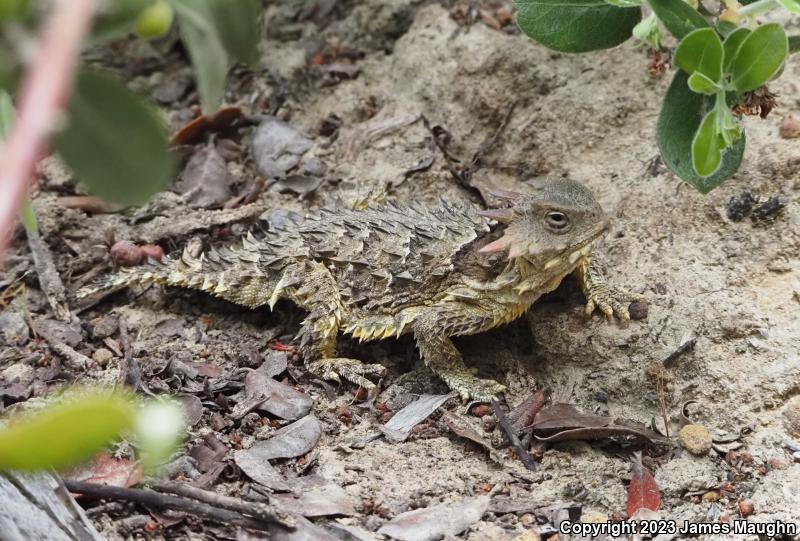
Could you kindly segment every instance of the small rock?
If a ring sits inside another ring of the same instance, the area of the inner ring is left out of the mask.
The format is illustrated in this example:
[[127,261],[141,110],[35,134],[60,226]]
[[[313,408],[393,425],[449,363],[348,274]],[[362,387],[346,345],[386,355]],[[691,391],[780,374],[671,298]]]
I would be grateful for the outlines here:
[[785,199],[779,196],[772,196],[753,210],[751,217],[751,220],[755,223],[766,221],[777,217],[787,205]]
[[3,370],[0,374],[6,383],[18,383],[25,386],[29,385],[33,381],[35,373],[32,366],[22,363],[14,363]]
[[24,345],[29,339],[29,331],[27,323],[24,316],[17,312],[5,311],[0,314],[0,332],[5,340],[6,344],[15,346]]
[[754,510],[754,506],[752,502],[748,500],[740,500],[738,503],[738,509],[740,514],[743,519],[753,514]]
[[702,501],[707,503],[716,502],[720,499],[720,495],[719,492],[715,491],[710,491],[705,493],[702,497]]
[[704,426],[693,424],[688,424],[681,429],[678,434],[678,440],[682,447],[691,453],[698,456],[706,454],[711,449],[712,441],[709,431]]
[[649,310],[649,305],[644,302],[639,302],[637,301],[630,304],[629,309],[629,313],[632,320],[643,320],[647,318]]
[[109,315],[97,317],[89,321],[88,328],[90,335],[95,339],[101,340],[113,335],[118,329],[119,323],[117,318]]
[[109,350],[104,348],[99,348],[93,353],[92,358],[97,363],[102,367],[106,365],[115,355]]
[[757,202],[757,198],[749,192],[745,191],[731,198],[727,206],[727,215],[729,219],[735,222],[740,221],[750,214],[754,206]]
[[484,404],[473,407],[469,412],[476,417],[480,417],[481,418],[492,414],[492,410],[491,406]]
[[787,432],[794,437],[800,437],[800,396],[796,396],[789,400],[783,410],[783,418],[784,426]]
[[800,117],[794,114],[790,114],[784,118],[779,129],[779,135],[785,139],[791,139],[800,137]]
[[609,517],[605,514],[598,511],[588,511],[581,516],[581,522],[590,523],[605,523],[610,521]]

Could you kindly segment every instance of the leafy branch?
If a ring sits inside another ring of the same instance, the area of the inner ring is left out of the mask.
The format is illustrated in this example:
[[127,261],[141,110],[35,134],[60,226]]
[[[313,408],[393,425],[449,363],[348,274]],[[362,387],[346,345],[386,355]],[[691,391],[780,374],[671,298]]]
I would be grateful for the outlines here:
[[[705,9],[699,10],[683,0],[569,0],[519,0],[517,22],[524,33],[550,48],[571,53],[615,47],[632,36],[656,49],[661,49],[664,29],[679,40],[673,59],[678,69],[664,99],[657,127],[657,141],[664,162],[673,172],[700,191],[706,193],[734,174],[741,164],[745,146],[744,128],[741,123],[742,105],[758,90],[781,74],[787,55],[800,49],[800,36],[787,36],[782,25],[777,23],[758,25],[755,17],[774,9],[786,9],[800,15],[800,0],[757,0],[743,7],[733,0],[728,0],[715,21]],[[643,18],[643,9],[646,5],[652,12]]]

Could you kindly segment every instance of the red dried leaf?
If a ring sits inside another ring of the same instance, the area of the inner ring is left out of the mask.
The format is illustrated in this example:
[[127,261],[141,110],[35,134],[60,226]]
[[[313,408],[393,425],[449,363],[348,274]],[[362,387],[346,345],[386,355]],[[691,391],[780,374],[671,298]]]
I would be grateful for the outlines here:
[[196,118],[187,124],[175,133],[170,142],[171,146],[184,145],[191,145],[196,144],[203,140],[208,133],[223,131],[232,125],[242,115],[242,111],[237,107],[224,107],[214,114],[209,116],[203,115]]
[[636,453],[633,465],[633,475],[628,488],[627,513],[628,517],[632,517],[639,509],[645,508],[654,511],[659,509],[661,501],[659,488],[653,476],[641,463],[641,454]]
[[102,453],[94,458],[92,462],[71,472],[67,477],[72,480],[90,483],[122,487],[128,488],[135,485],[142,479],[142,468],[137,462],[127,459],[117,459],[106,453]]

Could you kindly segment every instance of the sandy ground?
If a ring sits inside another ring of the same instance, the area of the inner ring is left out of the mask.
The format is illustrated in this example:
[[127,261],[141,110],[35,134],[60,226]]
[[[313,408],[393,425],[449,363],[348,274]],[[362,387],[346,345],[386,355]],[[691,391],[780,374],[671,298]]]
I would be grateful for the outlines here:
[[[449,15],[449,6],[397,0],[356,2],[318,34],[310,22],[267,40],[260,73],[238,82],[231,97],[247,108],[258,99],[285,99],[277,114],[314,138],[313,152],[330,166],[330,179],[306,201],[270,190],[258,200],[265,210],[284,207],[303,213],[337,198],[347,201],[369,192],[385,192],[397,202],[469,198],[470,194],[454,182],[419,115],[448,129],[455,149],[467,156],[496,131],[512,102],[517,104],[509,124],[475,176],[477,184],[519,190],[545,176],[568,176],[586,183],[617,221],[601,248],[610,281],[650,298],[649,317],[623,328],[598,317],[582,318],[582,295],[570,281],[510,327],[459,341],[469,363],[509,384],[508,404],[515,405],[538,386],[587,410],[637,420],[663,430],[656,386],[647,369],[674,351],[687,332],[697,335],[696,348],[680,356],[668,371],[667,408],[674,436],[685,402],[692,421],[707,427],[713,435],[738,434],[744,459],[715,451],[698,458],[678,448],[648,459],[662,492],[662,518],[697,521],[735,513],[738,499],[754,502],[753,521],[800,521],[800,466],[782,444],[787,435],[782,410],[800,391],[800,210],[800,142],[778,137],[780,118],[799,109],[800,61],[794,58],[771,90],[780,96],[780,107],[766,120],[747,118],[748,147],[738,175],[704,197],[658,164],[654,134],[659,106],[671,76],[649,77],[646,53],[629,43],[613,50],[573,56],[554,53],[513,32],[494,30],[481,23],[462,27]],[[444,429],[434,438],[413,438],[399,445],[379,439],[358,450],[347,447],[374,428],[376,420],[366,413],[360,421],[327,429],[317,448],[315,472],[339,483],[357,501],[373,500],[384,506],[389,517],[409,509],[481,494],[487,485],[503,485],[535,507],[579,500],[584,518],[624,515],[631,455],[583,443],[556,445],[545,452],[538,472],[529,472],[514,458],[498,464]],[[263,348],[265,335],[289,337],[296,330],[298,314],[289,309],[250,313],[196,294],[151,290],[136,301],[123,295],[82,315],[86,318],[111,310],[124,317],[135,336],[142,366],[173,355],[177,346],[233,373],[247,344]],[[101,258],[104,231],[114,227],[118,238],[161,241],[166,248],[180,245],[188,238],[167,238],[156,221],[132,226],[119,215],[86,217],[79,210],[53,210],[58,168],[45,171],[44,189],[36,201],[46,240],[62,255],[58,235],[78,234],[86,260]],[[327,86],[307,82],[309,42],[344,45],[364,52],[358,76]],[[359,358],[388,362],[395,377],[411,369],[412,390],[445,390],[421,366],[409,341],[361,348]],[[746,190],[764,199],[780,194],[788,204],[782,215],[770,223],[733,222],[726,217],[727,201]],[[473,540],[512,540],[523,531],[522,514],[488,515],[459,538]],[[318,386],[308,385],[318,417],[335,421],[335,408],[352,400],[348,389],[339,389],[332,401]],[[339,138],[332,142],[317,134],[321,121],[333,113],[341,120]],[[386,520],[381,516],[364,512],[342,521],[374,530]],[[116,360],[87,377],[109,381],[118,376]],[[431,168],[405,177],[404,172],[429,155],[436,158]],[[268,23],[279,27],[285,6],[269,8]],[[216,319],[212,332],[198,322],[202,315]],[[728,484],[720,500],[702,496]],[[108,535],[122,535],[109,520],[102,520]],[[157,331],[177,317],[176,333]],[[248,166],[229,165],[234,174],[248,175]],[[195,438],[212,429],[202,425]]]

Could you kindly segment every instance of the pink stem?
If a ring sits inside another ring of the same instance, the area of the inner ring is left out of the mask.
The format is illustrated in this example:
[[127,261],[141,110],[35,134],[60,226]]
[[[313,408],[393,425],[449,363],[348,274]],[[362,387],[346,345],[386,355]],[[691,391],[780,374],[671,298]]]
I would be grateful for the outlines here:
[[0,150],[0,257],[2,257],[16,222],[21,203],[34,176],[36,164],[48,152],[48,140],[57,127],[69,95],[83,37],[88,30],[98,0],[58,0],[44,25],[34,58],[22,82],[19,94],[17,119],[6,143]]

